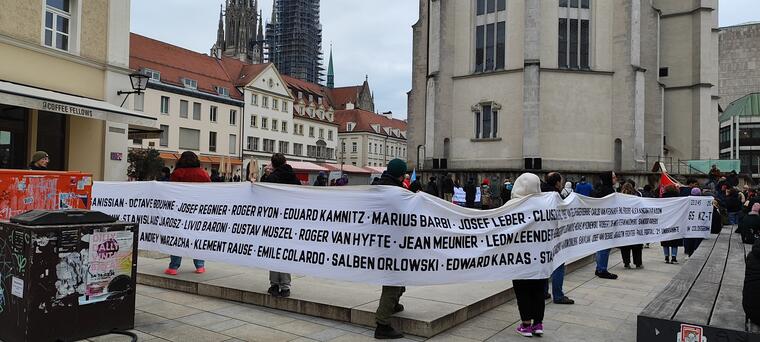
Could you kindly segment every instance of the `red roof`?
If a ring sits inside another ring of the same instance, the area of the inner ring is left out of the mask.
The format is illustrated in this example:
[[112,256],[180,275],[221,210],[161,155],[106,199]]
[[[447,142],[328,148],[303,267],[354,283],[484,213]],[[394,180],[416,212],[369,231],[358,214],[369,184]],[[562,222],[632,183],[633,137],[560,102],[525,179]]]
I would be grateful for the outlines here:
[[232,99],[243,100],[243,95],[236,89],[235,85],[244,85],[266,68],[268,64],[249,64],[228,57],[216,58],[133,33],[130,34],[130,68],[136,70],[147,68],[160,72],[161,83],[184,87],[182,79],[187,78],[197,81],[197,91],[217,95],[216,87],[226,87]]
[[[335,113],[335,120],[339,125],[339,133],[362,132],[367,132],[396,137],[404,139],[406,138],[392,134],[387,134],[384,129],[385,127],[389,127],[403,131],[407,131],[407,123],[404,121],[396,119],[390,119],[382,115],[360,109],[354,109],[352,110],[337,110]],[[347,130],[347,123],[349,122],[357,123],[351,132]],[[380,126],[379,132],[374,130],[372,127],[373,123]]]
[[352,102],[355,106],[358,102],[358,96],[364,86],[351,86],[349,87],[344,87],[329,89],[328,91],[334,107],[337,109],[345,109],[347,103]]

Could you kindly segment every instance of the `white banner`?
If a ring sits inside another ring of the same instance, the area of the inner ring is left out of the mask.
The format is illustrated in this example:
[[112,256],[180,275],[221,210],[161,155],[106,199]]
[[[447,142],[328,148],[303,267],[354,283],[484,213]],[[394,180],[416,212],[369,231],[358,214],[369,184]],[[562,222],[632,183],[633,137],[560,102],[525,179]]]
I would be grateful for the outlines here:
[[113,215],[124,221],[140,223],[139,248],[170,254],[332,279],[388,285],[424,285],[516,279],[546,278],[560,264],[607,248],[691,237],[709,237],[712,211],[712,197],[689,197],[653,199],[617,194],[601,199],[590,198],[574,194],[564,200],[556,193],[537,194],[500,208],[484,211],[460,207],[422,192],[415,194],[398,187],[380,186],[319,187],[239,183],[97,182],[93,189],[93,209]]

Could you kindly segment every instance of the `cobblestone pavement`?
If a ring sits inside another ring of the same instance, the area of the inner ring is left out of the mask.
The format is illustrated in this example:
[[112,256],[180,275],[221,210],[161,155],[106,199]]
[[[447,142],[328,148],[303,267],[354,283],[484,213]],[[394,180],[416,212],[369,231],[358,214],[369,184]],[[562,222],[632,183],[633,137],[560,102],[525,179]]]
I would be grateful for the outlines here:
[[[250,305],[139,285],[137,291],[136,330],[140,341],[333,341],[372,341],[373,330],[366,327]],[[564,286],[567,295],[577,302],[573,305],[548,304],[546,309],[545,334],[543,338],[532,338],[544,341],[635,341],[637,315],[675,275],[685,260],[678,265],[665,264],[660,244],[652,244],[651,249],[644,249],[644,269],[624,269],[617,253],[610,256],[611,270],[621,277],[617,280],[605,280],[594,277],[594,264],[589,265],[567,275]],[[427,341],[526,341],[514,332],[519,320],[516,302],[513,300],[430,339]],[[89,341],[130,341],[127,337],[109,334]],[[426,341],[423,337],[408,336],[403,341]]]

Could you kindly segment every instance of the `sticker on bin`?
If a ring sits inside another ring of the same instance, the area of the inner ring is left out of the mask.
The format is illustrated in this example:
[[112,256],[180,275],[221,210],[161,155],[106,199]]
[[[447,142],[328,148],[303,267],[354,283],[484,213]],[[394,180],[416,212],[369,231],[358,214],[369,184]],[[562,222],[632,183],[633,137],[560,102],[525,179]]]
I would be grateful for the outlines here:
[[11,294],[19,298],[23,298],[24,286],[24,281],[21,279],[14,276],[13,278],[12,276],[12,283]]

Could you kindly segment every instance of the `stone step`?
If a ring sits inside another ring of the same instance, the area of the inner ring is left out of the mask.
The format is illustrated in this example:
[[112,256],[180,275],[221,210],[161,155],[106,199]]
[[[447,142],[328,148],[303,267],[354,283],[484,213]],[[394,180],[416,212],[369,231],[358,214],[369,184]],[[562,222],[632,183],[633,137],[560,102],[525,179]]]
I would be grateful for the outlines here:
[[[177,276],[170,276],[163,273],[168,264],[168,259],[155,259],[140,255],[138,262],[138,273],[137,282],[140,284],[262,306],[329,319],[373,327],[375,323],[374,317],[381,291],[380,286],[330,280],[296,275],[292,276],[291,296],[287,298],[275,298],[266,293],[269,286],[268,271],[216,262],[206,262],[207,273],[195,275],[191,260],[183,260],[184,265]],[[426,337],[431,337],[504,303],[514,298],[511,281],[498,281],[445,285],[408,287],[401,300],[406,310],[395,315],[393,325],[400,328],[404,333]],[[593,254],[567,265],[567,273],[593,262]]]

